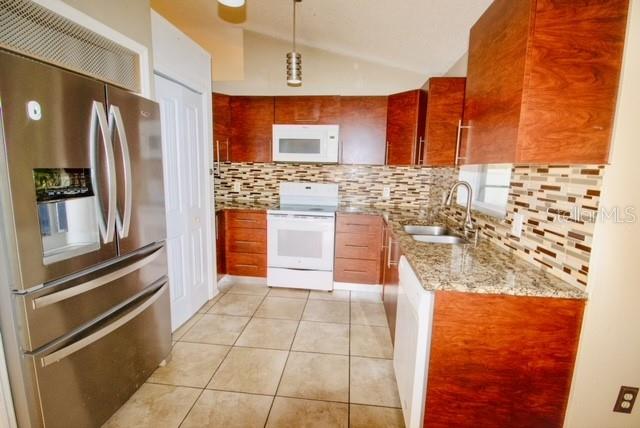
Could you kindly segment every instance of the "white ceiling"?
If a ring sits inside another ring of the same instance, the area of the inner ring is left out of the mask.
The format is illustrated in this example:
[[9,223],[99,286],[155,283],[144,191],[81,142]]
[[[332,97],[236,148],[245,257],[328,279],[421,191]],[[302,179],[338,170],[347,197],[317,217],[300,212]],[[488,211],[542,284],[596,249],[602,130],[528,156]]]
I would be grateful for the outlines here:
[[[441,75],[468,49],[469,29],[493,0],[303,0],[297,7],[297,39],[301,44],[428,75]],[[246,20],[232,25],[274,37],[289,40],[292,32],[292,0],[247,0],[247,4],[240,14]],[[216,0],[153,0],[152,4],[172,3],[180,8],[180,14],[197,26],[206,26],[226,15],[228,9],[217,5]]]

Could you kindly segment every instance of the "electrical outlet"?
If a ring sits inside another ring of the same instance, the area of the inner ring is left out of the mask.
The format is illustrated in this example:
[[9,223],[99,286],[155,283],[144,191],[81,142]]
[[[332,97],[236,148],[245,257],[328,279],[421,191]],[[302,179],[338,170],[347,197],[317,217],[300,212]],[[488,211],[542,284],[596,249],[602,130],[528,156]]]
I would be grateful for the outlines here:
[[520,237],[522,236],[524,220],[524,216],[523,215],[519,213],[515,213],[513,217],[512,225],[511,234],[512,235],[516,237]]
[[236,192],[240,192],[241,190],[241,183],[239,182],[234,182],[233,185],[233,191]]
[[618,396],[613,409],[614,412],[627,413],[631,413],[633,406],[638,395],[639,389],[638,387],[621,386]]
[[389,199],[390,197],[390,187],[388,186],[384,186],[383,189],[382,193],[383,199]]

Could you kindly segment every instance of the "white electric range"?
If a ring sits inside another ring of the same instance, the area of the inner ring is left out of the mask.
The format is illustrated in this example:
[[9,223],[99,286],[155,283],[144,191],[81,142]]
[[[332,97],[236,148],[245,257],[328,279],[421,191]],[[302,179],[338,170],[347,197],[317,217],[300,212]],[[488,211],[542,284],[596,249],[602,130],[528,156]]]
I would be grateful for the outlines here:
[[335,235],[335,214],[339,200],[337,184],[326,184],[285,182],[280,184],[280,207],[268,210],[267,235],[267,285],[275,287],[299,288],[317,290],[333,290],[333,280]]

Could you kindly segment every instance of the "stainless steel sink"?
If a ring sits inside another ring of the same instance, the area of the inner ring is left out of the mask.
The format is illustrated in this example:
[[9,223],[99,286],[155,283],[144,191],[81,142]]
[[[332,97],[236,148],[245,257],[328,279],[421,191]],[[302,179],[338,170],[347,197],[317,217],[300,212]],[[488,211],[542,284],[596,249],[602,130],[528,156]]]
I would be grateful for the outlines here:
[[428,235],[432,236],[449,235],[452,233],[448,228],[444,226],[434,225],[425,225],[427,226],[419,225],[405,225],[404,228],[405,232],[412,235]]
[[465,244],[469,242],[464,238],[459,236],[449,235],[412,235],[413,239],[420,242],[442,244]]

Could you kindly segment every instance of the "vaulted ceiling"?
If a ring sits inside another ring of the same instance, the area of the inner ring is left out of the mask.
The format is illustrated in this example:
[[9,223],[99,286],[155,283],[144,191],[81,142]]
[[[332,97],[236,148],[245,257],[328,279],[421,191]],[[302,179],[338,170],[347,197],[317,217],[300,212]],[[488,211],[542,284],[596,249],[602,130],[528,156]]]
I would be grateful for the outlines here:
[[[438,75],[444,73],[467,50],[469,29],[493,0],[303,0],[297,7],[297,39],[302,44],[427,75]],[[292,0],[247,0],[246,6],[239,11],[221,6],[214,0],[152,0],[152,6],[157,9],[172,9],[181,15],[181,19],[190,21],[190,25],[203,28],[214,23],[235,26],[285,40],[290,40],[292,29]]]

